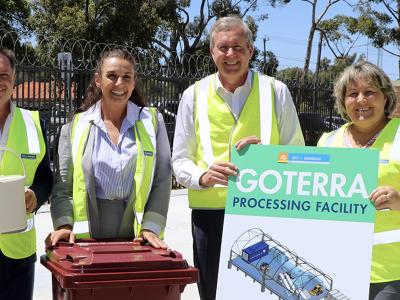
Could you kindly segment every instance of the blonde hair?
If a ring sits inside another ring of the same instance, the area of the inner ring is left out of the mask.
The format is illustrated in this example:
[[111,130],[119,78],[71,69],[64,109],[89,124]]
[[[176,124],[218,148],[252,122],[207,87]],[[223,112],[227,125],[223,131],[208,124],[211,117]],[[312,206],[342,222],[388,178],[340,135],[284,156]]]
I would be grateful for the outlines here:
[[361,61],[346,68],[341,74],[337,80],[334,87],[335,104],[338,112],[344,120],[351,121],[346,112],[345,103],[345,99],[346,89],[349,84],[356,82],[360,79],[380,89],[386,98],[387,99],[384,112],[386,116],[389,116],[394,110],[396,106],[397,97],[393,87],[391,81],[381,68],[367,61]]

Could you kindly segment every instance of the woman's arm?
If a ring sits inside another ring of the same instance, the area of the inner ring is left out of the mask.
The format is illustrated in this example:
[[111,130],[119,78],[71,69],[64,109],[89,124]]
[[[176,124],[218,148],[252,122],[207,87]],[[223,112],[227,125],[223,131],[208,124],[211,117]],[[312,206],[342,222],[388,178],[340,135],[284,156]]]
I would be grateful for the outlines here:
[[171,189],[172,175],[170,146],[165,126],[162,115],[157,112],[157,118],[156,147],[155,170],[152,186],[147,203],[146,204],[144,213],[142,229],[152,231],[158,236],[165,227],[169,204]]
[[45,241],[46,248],[53,246],[60,240],[66,240],[72,243],[76,239],[72,232],[73,224],[73,207],[72,198],[73,176],[73,169],[70,136],[70,132],[71,122],[62,127],[59,140],[58,149],[58,168],[56,174],[56,180],[52,192],[51,205],[50,207],[53,224],[55,231],[48,235]]

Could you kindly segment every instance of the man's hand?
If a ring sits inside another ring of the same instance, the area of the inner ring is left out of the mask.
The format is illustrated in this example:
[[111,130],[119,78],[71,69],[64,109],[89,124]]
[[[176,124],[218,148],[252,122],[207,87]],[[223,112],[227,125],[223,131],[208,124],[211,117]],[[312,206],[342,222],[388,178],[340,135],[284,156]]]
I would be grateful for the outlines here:
[[37,207],[37,199],[35,194],[34,191],[28,188],[26,189],[25,190],[25,196],[26,212],[28,213],[32,213]]
[[241,139],[235,143],[236,150],[238,151],[242,149],[248,145],[251,144],[261,144],[261,139],[255,136],[250,136]]
[[199,182],[201,187],[211,187],[216,184],[220,184],[226,186],[227,186],[228,182],[228,176],[237,176],[237,167],[229,162],[216,162],[211,165],[209,169],[200,177]]

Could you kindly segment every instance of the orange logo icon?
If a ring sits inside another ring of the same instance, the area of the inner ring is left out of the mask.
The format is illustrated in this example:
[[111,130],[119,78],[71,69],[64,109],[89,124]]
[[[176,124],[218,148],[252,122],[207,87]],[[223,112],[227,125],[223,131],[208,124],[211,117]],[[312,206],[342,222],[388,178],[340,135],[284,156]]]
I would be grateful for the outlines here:
[[280,152],[278,155],[278,162],[281,163],[287,163],[288,161],[288,153],[286,152]]

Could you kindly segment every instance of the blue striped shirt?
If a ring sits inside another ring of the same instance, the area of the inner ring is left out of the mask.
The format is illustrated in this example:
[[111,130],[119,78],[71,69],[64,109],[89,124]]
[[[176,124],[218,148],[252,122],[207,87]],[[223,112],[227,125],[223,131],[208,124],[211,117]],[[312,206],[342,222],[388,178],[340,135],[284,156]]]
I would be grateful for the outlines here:
[[96,196],[98,198],[113,200],[128,200],[134,184],[134,176],[136,165],[137,151],[133,127],[135,123],[135,118],[131,101],[128,101],[127,114],[122,123],[119,137],[117,145],[113,144],[108,134],[103,120],[101,117],[101,101],[97,102],[93,112],[94,116],[94,124],[96,127],[96,133],[94,143],[94,152],[92,158],[94,178],[95,182]]

